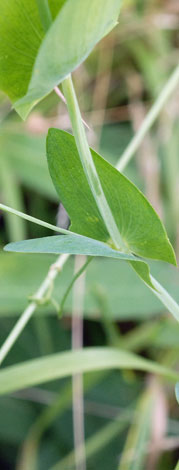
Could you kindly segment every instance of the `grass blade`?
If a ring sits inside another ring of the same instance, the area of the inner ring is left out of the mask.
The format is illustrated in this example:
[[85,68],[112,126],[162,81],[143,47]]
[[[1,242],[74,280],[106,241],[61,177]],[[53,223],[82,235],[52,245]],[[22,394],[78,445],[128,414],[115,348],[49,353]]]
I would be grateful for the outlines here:
[[60,353],[26,362],[16,366],[11,366],[6,368],[0,372],[0,394],[11,393],[23,388],[65,377],[67,377],[80,372],[87,372],[100,370],[117,369],[134,369],[158,374],[166,377],[174,381],[179,381],[179,373],[176,372],[170,369],[131,353],[111,348],[99,347],[97,348],[87,348],[82,351],[81,350],[70,352]]

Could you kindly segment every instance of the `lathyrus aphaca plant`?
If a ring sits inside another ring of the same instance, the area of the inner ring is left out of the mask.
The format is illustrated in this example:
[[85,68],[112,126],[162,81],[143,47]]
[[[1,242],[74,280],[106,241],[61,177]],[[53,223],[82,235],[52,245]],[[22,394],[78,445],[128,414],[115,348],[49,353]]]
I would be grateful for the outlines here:
[[[59,254],[64,253],[94,256],[110,257],[125,261],[131,265],[141,279],[163,303],[174,316],[179,321],[179,307],[166,291],[150,273],[147,259],[161,260],[176,265],[175,255],[163,224],[147,199],[135,185],[102,157],[89,147],[73,83],[71,74],[89,55],[97,43],[115,27],[120,27],[118,20],[121,4],[119,0],[0,0],[1,9],[0,22],[0,87],[9,97],[15,110],[22,119],[26,119],[33,107],[61,84],[66,101],[73,131],[73,135],[58,129],[49,129],[47,140],[47,156],[49,171],[60,200],[68,213],[71,223],[69,230],[56,228],[0,204],[0,208],[58,231],[59,235],[13,243],[6,246],[5,251],[29,253],[48,253]],[[165,91],[165,95],[154,110],[149,125],[151,125],[165,99],[178,80],[179,74],[178,69]]]

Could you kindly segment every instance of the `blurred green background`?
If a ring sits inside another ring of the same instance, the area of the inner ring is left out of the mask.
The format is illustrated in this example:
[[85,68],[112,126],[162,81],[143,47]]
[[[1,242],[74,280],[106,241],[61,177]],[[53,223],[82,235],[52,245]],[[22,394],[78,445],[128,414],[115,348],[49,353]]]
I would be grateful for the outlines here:
[[[139,128],[148,110],[158,95],[178,61],[179,31],[179,2],[175,0],[124,0],[118,27],[98,45],[88,59],[73,75],[83,116],[89,125],[88,138],[91,146],[98,149],[105,158],[115,165],[133,135]],[[135,403],[151,389],[158,406],[152,406],[152,419],[155,423],[159,412],[161,425],[149,434],[143,433],[143,453],[127,458],[127,468],[121,463],[120,470],[173,470],[176,464],[179,439],[178,409],[172,385],[157,380],[140,373],[109,372],[87,375],[85,379],[84,413],[86,439],[93,439],[92,444],[87,440],[87,469],[117,470],[120,460],[126,456],[125,442],[128,431],[132,432],[134,447],[136,432],[136,413],[140,413],[140,405]],[[89,266],[86,277],[84,311],[84,346],[117,344],[169,366],[178,366],[179,328],[160,303],[140,281],[126,263],[97,259]],[[5,95],[0,94],[0,201],[5,204],[54,224],[56,220],[59,201],[48,172],[45,151],[45,140],[49,126],[70,130],[70,123],[65,106],[54,93],[35,108],[24,124],[15,113]],[[64,380],[31,389],[0,399],[0,469],[49,470],[59,461],[61,470],[74,469],[73,461],[62,461],[73,449],[71,380]],[[146,195],[164,222],[179,259],[179,162],[178,154],[179,142],[179,90],[176,90],[150,132],[145,138],[135,157],[124,172]],[[0,338],[1,344],[45,276],[55,257],[6,254],[0,249]],[[54,352],[69,349],[71,345],[71,328],[72,294],[65,303],[65,316],[59,322],[53,305],[40,306],[3,364],[9,365]],[[0,213],[0,244],[2,249],[6,242],[49,235],[47,230],[10,215]],[[152,262],[152,272],[179,302],[179,270],[163,264]],[[54,298],[59,303],[74,271],[74,260],[71,256],[55,284]],[[148,420],[149,402],[146,401],[143,413],[145,429]]]

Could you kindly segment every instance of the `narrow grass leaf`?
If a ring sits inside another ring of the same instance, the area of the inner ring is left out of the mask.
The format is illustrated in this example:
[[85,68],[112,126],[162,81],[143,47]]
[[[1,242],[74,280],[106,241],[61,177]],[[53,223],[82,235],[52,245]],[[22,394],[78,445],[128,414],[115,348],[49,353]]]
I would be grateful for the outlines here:
[[63,353],[59,353],[39,359],[34,360],[22,363],[23,364],[8,367],[0,372],[0,395],[11,393],[24,388],[70,376],[77,373],[83,373],[92,371],[114,369],[134,369],[158,374],[166,377],[174,382],[179,380],[179,373],[175,372],[170,369],[131,353],[117,349],[99,347],[97,348],[86,348],[83,350],[71,351]]

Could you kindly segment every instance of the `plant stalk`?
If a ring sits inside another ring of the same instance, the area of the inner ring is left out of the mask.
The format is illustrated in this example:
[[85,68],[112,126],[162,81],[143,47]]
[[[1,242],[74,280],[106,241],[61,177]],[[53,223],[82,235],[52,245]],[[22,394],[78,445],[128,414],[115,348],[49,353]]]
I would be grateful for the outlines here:
[[76,236],[76,233],[70,231],[59,227],[49,223],[36,218],[28,215],[28,214],[22,212],[0,203],[0,210],[1,210],[5,212],[10,213],[28,221],[44,227],[48,229],[52,230],[61,234],[69,235],[71,234],[75,234]]
[[71,76],[70,74],[62,83],[63,88],[63,92],[65,96],[73,130],[76,143],[83,168],[93,195],[101,215],[103,219],[110,236],[116,248],[126,252],[126,247],[117,226],[105,196],[103,190],[89,147],[86,136],[77,99]]
[[63,296],[60,304],[59,315],[60,317],[63,313],[64,305],[69,294],[74,284],[77,280],[83,273],[87,268],[90,263],[94,258],[95,257],[88,257],[88,259],[86,261],[79,270],[79,271],[76,272],[68,286]]
[[156,289],[156,290],[153,289],[148,286],[151,290],[159,299],[162,303],[162,304],[166,306],[170,313],[172,313],[176,320],[179,322],[179,304],[177,304],[177,303],[167,291],[152,275],[150,275],[152,283]]
[[179,82],[179,64],[177,66],[171,75],[169,79],[155,102],[146,116],[139,130],[135,135],[129,144],[120,158],[117,164],[117,169],[122,172],[128,164],[137,150],[146,134],[152,126],[156,119],[172,93],[178,84]]
[[62,254],[53,265],[51,265],[47,275],[44,281],[40,287],[35,295],[35,300],[31,302],[22,315],[10,333],[0,350],[0,365],[20,335],[27,323],[29,321],[37,307],[39,302],[43,299],[45,294],[47,293],[49,288],[63,267],[70,255],[68,254]]
[[[66,106],[66,103],[67,105],[66,100],[63,94],[57,85],[56,87],[55,85],[54,90],[54,91],[57,95],[62,101]],[[88,124],[86,123],[84,119],[82,119],[82,121],[85,127],[89,130],[90,130],[90,128]]]
[[[73,428],[74,444],[75,462],[75,466],[76,470],[86,470],[86,463],[85,440],[84,417],[84,405],[83,382],[83,377],[82,373],[79,373],[72,376],[72,392],[73,414]],[[74,286],[73,292],[72,313],[72,351],[78,350],[83,348],[83,310],[84,306],[85,286],[85,272],[83,269],[83,274],[77,280]],[[82,269],[86,263],[86,257],[82,256],[75,256],[75,275]]]

